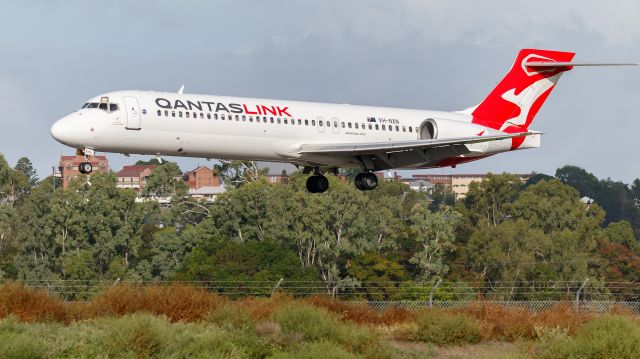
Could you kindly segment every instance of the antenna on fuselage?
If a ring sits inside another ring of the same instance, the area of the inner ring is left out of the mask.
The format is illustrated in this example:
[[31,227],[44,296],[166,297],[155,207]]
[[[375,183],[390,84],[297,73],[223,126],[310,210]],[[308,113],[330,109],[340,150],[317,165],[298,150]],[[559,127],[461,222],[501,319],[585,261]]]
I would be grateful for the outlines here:
[[179,94],[183,94],[184,90],[184,87],[186,86],[183,85],[179,88],[178,93]]

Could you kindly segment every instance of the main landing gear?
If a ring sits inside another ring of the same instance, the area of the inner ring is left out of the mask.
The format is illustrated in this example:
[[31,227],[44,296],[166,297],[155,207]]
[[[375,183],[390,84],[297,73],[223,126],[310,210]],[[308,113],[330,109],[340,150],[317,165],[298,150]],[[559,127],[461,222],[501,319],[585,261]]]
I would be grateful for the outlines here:
[[360,173],[355,177],[355,185],[357,189],[365,191],[373,190],[377,187],[378,183],[378,178],[374,173],[368,172]]
[[[323,193],[327,191],[329,187],[329,183],[327,178],[321,174],[319,168],[314,168],[306,167],[303,172],[306,174],[313,172],[313,174],[307,179],[306,186],[307,190],[311,193]],[[360,190],[365,191],[374,190],[378,184],[378,178],[373,172],[364,172],[358,174],[355,179],[355,186]]]
[[323,175],[318,173],[313,175],[308,178],[306,184],[307,190],[311,193],[323,193],[327,191],[329,187],[329,183],[327,178]]

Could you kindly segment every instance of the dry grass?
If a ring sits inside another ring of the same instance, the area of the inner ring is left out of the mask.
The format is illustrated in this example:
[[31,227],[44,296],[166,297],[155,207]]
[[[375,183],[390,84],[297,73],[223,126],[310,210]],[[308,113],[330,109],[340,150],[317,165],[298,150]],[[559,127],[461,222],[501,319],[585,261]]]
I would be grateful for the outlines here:
[[[354,304],[321,296],[299,299],[280,294],[269,298],[246,297],[234,301],[187,285],[143,286],[121,285],[105,289],[89,302],[65,302],[51,295],[45,290],[29,288],[19,283],[7,283],[0,286],[0,318],[13,315],[23,322],[38,322],[57,321],[62,323],[108,316],[116,317],[136,313],[147,313],[164,316],[173,322],[193,322],[207,319],[223,322],[251,324],[269,322],[273,314],[281,308],[290,304],[303,302],[336,314],[342,320],[364,325],[393,326],[405,327],[415,325],[417,317],[437,310],[412,311],[400,308],[377,311],[360,304]],[[481,323],[483,340],[500,340],[513,341],[520,338],[536,339],[535,327],[561,328],[573,336],[580,328],[598,315],[575,312],[572,304],[562,304],[541,312],[536,312],[481,302],[476,302],[462,309],[437,311],[452,314],[465,314]],[[627,309],[615,308],[612,313],[631,317]]]
[[305,300],[314,306],[323,308],[329,311],[340,315],[342,319],[348,320],[359,324],[394,325],[414,321],[416,317],[416,313],[402,308],[394,308],[381,311],[377,311],[366,306],[350,303],[334,299],[324,296],[314,296]]
[[34,289],[28,288],[19,283],[7,283],[0,286],[0,319],[9,315],[13,315],[23,322],[42,322],[53,321],[66,322],[66,314],[65,307],[62,301],[49,295],[47,291],[43,289]]
[[191,286],[174,284],[169,286],[153,286],[135,287],[128,285],[121,285],[103,290],[91,303],[87,309],[92,317],[103,316],[118,316],[129,314],[146,312],[156,315],[163,315],[173,322],[192,322],[204,318],[207,314],[223,305],[227,300],[219,296]]

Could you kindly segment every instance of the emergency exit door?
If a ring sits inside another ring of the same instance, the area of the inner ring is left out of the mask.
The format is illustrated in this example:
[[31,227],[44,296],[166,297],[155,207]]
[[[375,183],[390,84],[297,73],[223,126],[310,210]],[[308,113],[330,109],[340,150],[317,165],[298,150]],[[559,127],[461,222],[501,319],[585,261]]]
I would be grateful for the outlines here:
[[140,130],[141,126],[141,115],[139,105],[137,98],[128,96],[124,97],[124,101],[126,109],[127,117],[127,121],[126,130]]

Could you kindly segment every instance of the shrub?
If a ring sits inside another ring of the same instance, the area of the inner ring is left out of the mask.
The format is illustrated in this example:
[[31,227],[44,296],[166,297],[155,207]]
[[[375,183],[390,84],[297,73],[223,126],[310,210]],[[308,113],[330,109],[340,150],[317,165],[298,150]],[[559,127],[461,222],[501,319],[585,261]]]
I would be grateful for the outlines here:
[[173,322],[181,321],[186,322],[192,322],[203,318],[211,311],[222,305],[226,301],[217,295],[186,285],[174,284],[170,286],[151,286],[138,288],[128,285],[122,285],[106,289],[92,302],[92,311],[96,316],[107,315],[121,315],[145,312],[165,316]]
[[0,334],[0,358],[7,359],[19,358],[19,359],[42,358],[46,352],[45,346],[37,339],[25,334],[11,333]]
[[588,323],[578,331],[574,340],[560,339],[556,340],[543,347],[539,357],[544,358],[638,358],[640,355],[640,329],[639,324],[628,318],[620,316],[604,316]]
[[474,319],[464,315],[456,314],[452,314],[440,311],[428,311],[419,316],[416,322],[417,328],[411,337],[413,340],[441,345],[464,344],[476,343],[480,341],[481,337],[481,328],[479,323]]
[[511,341],[521,338],[533,338],[535,334],[534,331],[534,315],[528,310],[516,308],[508,308],[504,306],[488,303],[476,302],[461,310],[462,312],[480,321],[483,325],[483,337],[490,339],[495,339]]
[[169,332],[166,320],[146,314],[139,314],[135,315],[128,315],[118,319],[104,319],[98,322],[104,328],[105,332],[103,344],[108,355],[112,357],[120,357],[131,356],[142,358],[156,357],[165,351],[172,337]]
[[327,358],[338,359],[354,359],[359,357],[335,346],[332,342],[321,342],[311,343],[301,346],[299,349],[292,352],[281,352],[277,353],[270,358],[274,359],[323,359]]
[[21,322],[56,321],[65,321],[65,309],[62,301],[56,298],[50,297],[45,290],[41,290],[28,288],[19,283],[5,283],[0,288],[0,318],[11,315],[15,315]]
[[390,325],[409,322],[415,319],[414,313],[402,308],[393,308],[382,311],[376,311],[367,306],[360,304],[355,304],[335,299],[330,298],[326,296],[313,296],[306,301],[317,307],[324,308],[333,313],[340,314],[341,318],[361,324],[385,324]]
[[351,323],[345,323],[340,321],[338,316],[324,309],[315,307],[307,304],[296,304],[292,303],[283,306],[273,313],[273,321],[279,325],[285,335],[299,335],[306,341],[316,342],[319,341],[325,341],[340,344],[345,348],[356,353],[362,353],[368,350],[373,346],[378,345],[377,336],[375,332],[368,328],[355,325]]

